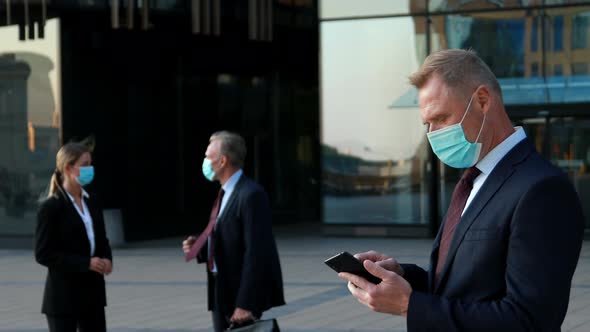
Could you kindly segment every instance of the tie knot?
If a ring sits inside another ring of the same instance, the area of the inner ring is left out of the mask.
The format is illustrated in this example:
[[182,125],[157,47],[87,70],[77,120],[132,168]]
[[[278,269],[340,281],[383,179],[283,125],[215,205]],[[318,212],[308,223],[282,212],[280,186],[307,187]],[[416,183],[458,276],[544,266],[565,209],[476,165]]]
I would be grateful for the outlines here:
[[463,181],[470,184],[473,184],[474,179],[480,174],[481,174],[481,172],[477,167],[473,166],[472,166],[465,171],[462,176],[461,181]]
[[218,193],[218,199],[221,200],[224,195],[224,193],[225,193],[223,189],[221,188]]

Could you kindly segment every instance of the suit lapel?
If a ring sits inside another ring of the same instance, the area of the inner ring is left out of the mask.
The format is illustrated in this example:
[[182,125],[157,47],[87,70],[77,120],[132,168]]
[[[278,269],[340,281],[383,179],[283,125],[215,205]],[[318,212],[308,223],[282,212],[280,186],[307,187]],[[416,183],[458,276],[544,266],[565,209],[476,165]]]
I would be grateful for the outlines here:
[[92,220],[92,225],[94,233],[95,250],[95,254],[98,250],[98,244],[100,240],[98,234],[101,234],[101,232],[97,231],[97,227],[102,220],[103,216],[101,210],[97,209],[94,204],[94,201],[90,198],[88,198],[84,197],[84,200],[88,209],[88,214],[89,212]]
[[68,212],[72,218],[71,219],[72,221],[76,226],[83,225],[83,221],[79,215],[74,204],[70,199],[67,193],[63,192],[60,192],[62,199],[64,203],[67,207]]
[[100,217],[102,219],[98,209],[96,209],[94,205],[94,201],[90,198],[83,197],[85,202],[93,222],[93,226],[95,226]]
[[430,261],[430,267],[428,273],[428,282],[429,290],[434,290],[435,273],[438,255],[438,251],[442,234],[442,225],[444,225],[444,221],[439,228],[439,230],[433,244],[433,247],[431,252]]
[[534,149],[527,138],[519,143],[498,163],[477,193],[477,194],[464,212],[456,228],[441,275],[439,285],[435,285],[435,294],[439,289],[445,283],[447,274],[454,259],[456,253],[466,233],[489,201],[515,171],[514,166],[526,158]]
[[[71,220],[71,225],[77,229],[81,237],[85,239],[85,241],[88,245],[88,249],[90,250],[90,243],[86,229],[84,225],[84,221],[82,219],[73,203],[65,192],[60,192],[61,197],[64,202],[68,207],[68,212],[71,218],[68,218],[68,220]],[[91,215],[93,218],[95,217]],[[90,211],[90,206],[89,209]]]

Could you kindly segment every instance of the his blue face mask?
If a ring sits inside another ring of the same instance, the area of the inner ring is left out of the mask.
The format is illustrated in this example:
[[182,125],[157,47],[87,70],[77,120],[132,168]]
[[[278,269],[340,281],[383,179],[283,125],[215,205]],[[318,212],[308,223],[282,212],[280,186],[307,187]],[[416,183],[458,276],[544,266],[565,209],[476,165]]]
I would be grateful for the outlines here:
[[210,181],[214,181],[215,175],[215,171],[213,170],[212,163],[209,159],[205,158],[204,158],[202,166],[202,171],[204,176]]
[[474,143],[470,142],[466,139],[462,124],[469,110],[473,99],[472,95],[463,117],[459,123],[431,132],[427,133],[430,144],[434,152],[441,161],[450,167],[459,168],[468,168],[476,164],[479,158],[481,152],[482,144],[477,142],[481,134],[485,121],[486,115],[485,113],[480,130]]
[[79,166],[80,174],[76,179],[76,180],[80,185],[84,186],[89,184],[92,182],[94,175],[94,167],[92,166]]

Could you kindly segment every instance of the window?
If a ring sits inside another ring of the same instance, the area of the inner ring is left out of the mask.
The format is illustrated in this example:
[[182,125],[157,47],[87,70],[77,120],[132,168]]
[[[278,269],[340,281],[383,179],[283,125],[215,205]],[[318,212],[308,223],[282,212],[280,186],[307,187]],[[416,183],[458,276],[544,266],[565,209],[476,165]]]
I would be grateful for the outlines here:
[[421,46],[415,37],[420,33],[413,17],[366,19],[321,23],[322,46],[321,60],[322,94],[322,118],[323,218],[325,224],[426,224],[429,220],[428,164],[429,160],[428,146],[417,103],[415,90],[407,83],[407,77],[423,62]]
[[32,236],[36,222],[35,213],[38,206],[38,199],[45,193],[55,166],[55,158],[59,145],[59,138],[61,94],[59,79],[60,71],[59,46],[59,20],[50,18],[45,26],[45,39],[18,41],[18,26],[0,26],[0,104],[0,235]]
[[564,28],[563,20],[563,16],[556,16],[554,17],[553,18],[553,50],[556,51],[563,51],[563,26]]
[[0,122],[2,119],[2,117],[6,115],[8,111],[7,96],[8,92],[7,88],[1,85],[0,86]]
[[563,76],[563,65],[561,64],[555,64],[554,66],[553,75],[556,76]]
[[533,52],[537,52],[538,50],[538,42],[539,22],[539,17],[535,16],[533,19],[531,37],[531,51]]
[[531,69],[531,77],[539,77],[539,64],[535,62],[535,63],[532,64]]
[[586,13],[578,15],[573,17],[572,26],[572,49],[583,49],[587,48],[587,44],[589,23],[588,17]]
[[573,63],[572,66],[572,74],[575,75],[587,75],[588,73],[588,63]]

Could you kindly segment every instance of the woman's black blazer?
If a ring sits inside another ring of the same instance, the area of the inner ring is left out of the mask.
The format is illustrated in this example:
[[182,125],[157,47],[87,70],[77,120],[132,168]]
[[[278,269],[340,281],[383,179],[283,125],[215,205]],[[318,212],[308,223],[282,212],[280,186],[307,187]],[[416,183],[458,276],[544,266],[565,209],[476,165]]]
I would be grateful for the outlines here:
[[[106,307],[106,295],[104,278],[102,274],[89,270],[90,262],[90,244],[83,221],[73,204],[64,192],[59,191],[41,203],[37,216],[38,220],[35,235],[35,258],[38,263],[48,268],[42,307],[42,313],[54,315],[77,313]],[[102,211],[91,195],[90,198],[84,198],[92,217],[95,239],[95,257],[112,259],[111,249],[106,235]]]

